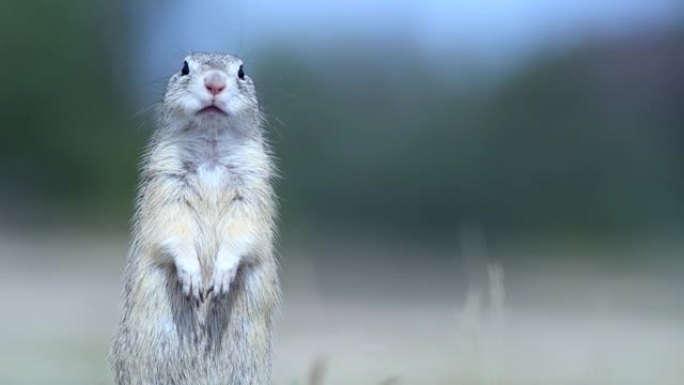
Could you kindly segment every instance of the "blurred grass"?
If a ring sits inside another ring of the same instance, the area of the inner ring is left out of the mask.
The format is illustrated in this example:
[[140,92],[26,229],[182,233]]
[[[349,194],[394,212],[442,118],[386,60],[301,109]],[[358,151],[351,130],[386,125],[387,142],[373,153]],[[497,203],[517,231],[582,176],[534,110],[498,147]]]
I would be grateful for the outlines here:
[[[678,295],[682,291],[681,261],[672,261],[670,277],[659,272],[630,265],[617,271],[601,267],[601,250],[594,246],[569,248],[562,245],[547,249],[541,259],[529,245],[526,253],[535,263],[503,263],[505,298],[502,311],[493,310],[487,281],[479,281],[478,272],[468,273],[460,263],[444,264],[445,258],[463,259],[458,248],[435,250],[431,244],[394,244],[380,241],[373,245],[378,260],[358,259],[369,246],[354,239],[336,238],[293,242],[282,250],[284,297],[283,313],[276,330],[274,384],[377,384],[393,379],[399,384],[644,384],[679,384],[684,377],[679,360],[684,352],[684,316]],[[0,278],[0,297],[5,309],[0,336],[0,382],[7,385],[60,384],[112,384],[111,375],[104,360],[118,312],[119,279],[126,247],[126,236],[88,232],[14,235],[5,231],[0,234],[0,256],[4,260]],[[636,251],[662,259],[664,254],[681,254],[681,240],[665,248],[651,247]],[[490,249],[479,258],[504,261],[507,253],[522,254],[523,246]],[[360,268],[373,272],[374,279],[359,278]],[[478,299],[467,301],[465,295],[479,292]],[[317,245],[334,253],[320,255]],[[344,255],[344,262],[331,263]],[[383,261],[395,259],[396,266]],[[338,280],[330,280],[333,270]]]

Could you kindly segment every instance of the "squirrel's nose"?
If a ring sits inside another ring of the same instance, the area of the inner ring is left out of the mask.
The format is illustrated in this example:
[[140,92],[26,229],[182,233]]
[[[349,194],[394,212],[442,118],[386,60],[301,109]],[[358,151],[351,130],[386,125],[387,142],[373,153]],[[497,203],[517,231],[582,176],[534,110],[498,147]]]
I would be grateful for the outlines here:
[[214,73],[205,77],[204,81],[205,87],[212,95],[216,95],[223,91],[226,86],[225,79],[220,74]]

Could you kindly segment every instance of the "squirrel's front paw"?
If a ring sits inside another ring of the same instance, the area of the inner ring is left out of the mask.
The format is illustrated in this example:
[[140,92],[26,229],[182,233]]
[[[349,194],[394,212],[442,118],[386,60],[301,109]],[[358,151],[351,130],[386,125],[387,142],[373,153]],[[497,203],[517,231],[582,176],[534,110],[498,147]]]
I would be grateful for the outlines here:
[[207,296],[218,297],[224,296],[229,293],[231,284],[235,278],[239,267],[239,258],[233,258],[235,259],[218,260],[214,268],[213,279],[212,277],[211,285],[207,292]]
[[182,292],[187,298],[192,300],[196,304],[204,300],[204,297],[202,287],[202,282],[201,269],[198,261],[176,260],[177,273]]

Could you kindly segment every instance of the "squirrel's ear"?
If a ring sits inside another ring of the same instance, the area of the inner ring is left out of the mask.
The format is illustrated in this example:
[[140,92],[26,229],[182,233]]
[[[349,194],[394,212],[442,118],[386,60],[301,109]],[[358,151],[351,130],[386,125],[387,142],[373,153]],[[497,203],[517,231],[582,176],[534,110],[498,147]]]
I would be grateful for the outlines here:
[[181,71],[181,75],[188,75],[190,71],[189,66],[187,61],[184,61],[184,63]]

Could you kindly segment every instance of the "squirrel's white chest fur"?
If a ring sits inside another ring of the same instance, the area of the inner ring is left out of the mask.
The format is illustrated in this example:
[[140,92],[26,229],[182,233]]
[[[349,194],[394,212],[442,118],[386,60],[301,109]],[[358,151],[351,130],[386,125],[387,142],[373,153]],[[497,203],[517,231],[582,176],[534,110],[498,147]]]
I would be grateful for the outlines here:
[[231,164],[229,158],[218,158],[197,162],[189,172],[187,178],[189,185],[193,187],[196,197],[200,202],[205,204],[212,203],[217,204],[226,199],[230,200],[232,197],[226,195],[237,195],[235,190],[237,182],[239,178],[237,167]]
[[162,174],[177,176],[185,183],[183,187],[191,203],[218,203],[223,199],[232,200],[237,188],[246,186],[248,181],[263,168],[264,157],[262,156],[263,150],[258,148],[257,144],[249,141],[237,141],[229,137],[221,137],[207,138],[200,136],[195,137],[189,136],[160,149],[151,159],[151,167],[158,170]]
[[197,178],[199,182],[199,185],[202,189],[205,195],[209,197],[216,197],[224,188],[228,183],[229,177],[226,166],[221,164],[209,163],[204,163],[199,166],[197,174]]

